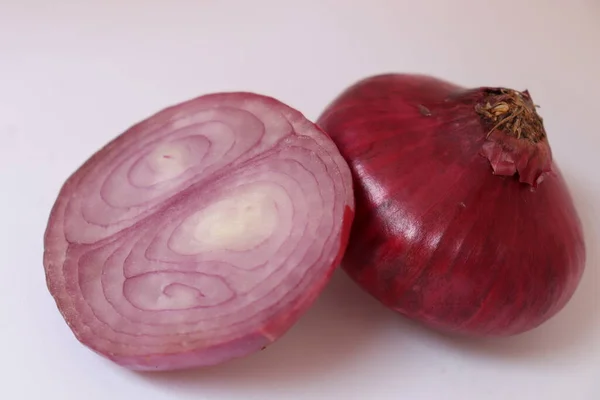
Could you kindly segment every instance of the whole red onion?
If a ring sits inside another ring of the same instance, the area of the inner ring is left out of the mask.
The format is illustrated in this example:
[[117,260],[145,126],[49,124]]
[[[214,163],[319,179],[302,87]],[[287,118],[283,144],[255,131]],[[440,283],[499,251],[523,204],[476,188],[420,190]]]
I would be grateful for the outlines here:
[[255,352],[282,336],[308,308],[328,281],[344,252],[353,216],[354,203],[350,170],[333,143],[320,129],[295,110],[274,99],[252,93],[225,93],[208,95],[170,107],[133,126],[97,152],[66,181],[53,208],[46,231],[44,261],[48,287],[68,325],[83,344],[119,364],[136,370],[168,370],[216,364]]
[[349,244],[342,266],[357,283],[391,309],[439,330],[481,335],[507,335],[520,333],[538,326],[561,310],[576,290],[584,269],[585,251],[582,228],[568,189],[552,156],[542,121],[528,92],[488,87],[468,89],[428,76],[404,74],[388,74],[367,78],[346,89],[323,113],[317,123],[330,135],[351,167],[355,183],[356,213]]

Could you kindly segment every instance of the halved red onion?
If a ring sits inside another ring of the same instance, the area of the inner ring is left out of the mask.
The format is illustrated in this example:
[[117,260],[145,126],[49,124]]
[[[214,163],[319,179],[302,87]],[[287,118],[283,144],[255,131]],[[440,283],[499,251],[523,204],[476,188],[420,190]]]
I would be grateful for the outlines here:
[[316,298],[329,279],[345,250],[354,210],[350,169],[331,140],[316,126],[298,112],[272,98],[250,93],[222,93],[203,96],[164,110],[135,125],[96,153],[66,181],[52,210],[46,232],[44,261],[48,287],[67,323],[81,343],[121,365],[135,370],[166,370],[211,365],[258,351],[285,333]]

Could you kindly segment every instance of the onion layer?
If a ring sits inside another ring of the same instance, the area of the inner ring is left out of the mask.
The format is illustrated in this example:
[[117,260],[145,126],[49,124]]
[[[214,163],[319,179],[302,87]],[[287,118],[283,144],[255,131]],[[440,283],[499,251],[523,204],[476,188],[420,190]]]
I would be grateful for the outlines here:
[[441,330],[479,335],[510,335],[530,330],[556,314],[572,296],[581,278],[585,262],[585,249],[581,224],[567,187],[552,156],[545,130],[529,94],[503,88],[466,89],[432,77],[416,75],[390,74],[367,78],[349,87],[332,102],[317,122],[332,138],[353,171],[356,199],[356,213],[348,249],[341,265],[355,281],[385,305],[411,318]]
[[49,289],[68,325],[83,344],[121,365],[138,370],[168,370],[211,365],[255,352],[283,335],[311,304],[329,279],[344,252],[353,216],[354,203],[350,170],[330,138],[298,112],[272,98],[250,93],[224,93],[204,96],[164,110],[135,125],[96,153],[66,181],[52,210],[45,235],[44,265]]

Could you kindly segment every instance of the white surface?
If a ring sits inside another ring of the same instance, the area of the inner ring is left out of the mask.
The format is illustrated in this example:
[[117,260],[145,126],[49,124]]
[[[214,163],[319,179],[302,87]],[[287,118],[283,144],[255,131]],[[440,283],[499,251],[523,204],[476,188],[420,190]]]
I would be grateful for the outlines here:
[[[326,1],[117,0],[97,1],[0,0],[0,321],[0,399],[89,399],[93,400],[232,399],[397,399],[600,400],[599,243],[600,235],[600,103],[600,4],[599,0],[409,1]],[[433,74],[468,86],[499,85],[530,90],[544,117],[554,153],[570,183],[584,221],[588,244],[588,267],[579,291],[560,315],[538,329],[518,337],[476,343],[442,337],[393,315],[361,292],[339,273],[315,306],[284,339],[260,354],[200,372],[153,375],[134,374],[105,361],[78,344],[63,322],[46,289],[42,269],[42,235],[48,212],[64,179],[97,148],[135,122],[168,105],[211,91],[252,90],[275,96],[313,118],[342,88],[365,75],[390,71],[413,71]]]

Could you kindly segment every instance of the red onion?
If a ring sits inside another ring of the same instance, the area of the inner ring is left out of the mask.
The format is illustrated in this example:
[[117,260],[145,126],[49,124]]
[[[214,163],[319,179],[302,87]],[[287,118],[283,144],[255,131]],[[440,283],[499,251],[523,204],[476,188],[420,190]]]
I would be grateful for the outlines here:
[[45,237],[44,262],[48,287],[68,325],[83,344],[117,363],[135,370],[168,370],[216,364],[257,351],[284,334],[315,300],[341,259],[346,245],[354,210],[350,169],[331,140],[316,126],[296,111],[274,99],[250,93],[223,93],[204,96],[164,110],[135,125],[96,153],[66,181],[52,210]]
[[532,329],[556,314],[572,296],[581,278],[585,261],[585,249],[581,224],[568,189],[552,156],[544,126],[527,91],[521,93],[511,89],[486,87],[468,89],[431,77],[419,75],[386,74],[367,78],[346,89],[324,112],[317,123],[330,135],[350,165],[354,178],[356,213],[348,248],[341,265],[357,283],[386,306],[414,320],[443,331],[475,335],[512,335]]

